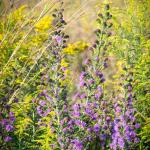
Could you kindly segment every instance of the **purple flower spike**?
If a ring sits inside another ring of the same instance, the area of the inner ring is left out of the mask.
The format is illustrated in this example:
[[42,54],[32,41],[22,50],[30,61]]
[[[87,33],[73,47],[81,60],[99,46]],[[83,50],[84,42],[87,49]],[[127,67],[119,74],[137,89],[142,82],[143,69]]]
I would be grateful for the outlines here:
[[100,140],[105,141],[107,137],[107,135],[106,134],[102,134],[100,137]]
[[73,141],[72,139],[73,147],[74,149],[77,150],[83,150],[83,145],[82,144],[78,139],[74,139]]
[[76,104],[74,105],[73,106],[73,112],[74,110],[73,115],[76,117],[80,117],[80,111],[79,113],[80,107],[80,105]]
[[40,106],[38,106],[37,109],[38,114],[41,116],[42,115],[42,111]]
[[107,62],[104,62],[104,68],[107,68],[108,66]]
[[15,97],[14,102],[18,103],[20,101],[18,100],[20,99],[16,98]]
[[104,75],[102,75],[104,74],[99,71],[95,71],[97,72],[95,73],[97,77],[98,75],[99,78],[103,78]]
[[94,126],[94,130],[97,134],[100,130],[100,125],[99,124],[95,124]]
[[105,78],[103,78],[105,77],[101,78],[100,82],[102,83],[105,82]]
[[92,128],[90,127],[86,129],[88,130],[87,131],[90,133],[92,132]]
[[40,102],[39,100],[39,104],[42,106],[45,106],[46,104],[46,102],[41,100]]
[[130,84],[128,87],[128,91],[131,92],[132,90],[132,86]]
[[86,98],[87,97],[85,93],[84,93],[79,97],[82,99]]
[[96,93],[95,96],[96,100],[100,100],[98,99],[102,96],[102,92],[98,91],[97,95]]
[[15,117],[11,116],[13,117],[9,117],[11,118],[9,119],[12,124],[15,120]]
[[118,106],[116,109],[116,112],[120,113],[122,111],[121,107]]
[[139,143],[140,141],[140,139],[139,138],[135,138],[134,142],[135,140],[135,143]]
[[61,36],[57,36],[56,39],[57,43],[60,44],[61,44],[62,40],[62,37]]
[[45,96],[46,98],[49,102],[53,100],[52,99],[49,95],[46,94]]
[[96,113],[92,116],[93,120],[97,120],[98,118],[98,113]]
[[65,71],[68,70],[64,67],[60,68],[63,70],[61,71]]
[[2,119],[1,122],[2,125],[6,125],[8,121],[6,120],[8,119]]
[[111,121],[111,117],[109,116],[107,116],[106,119],[106,121],[109,121],[107,122]]
[[140,128],[140,124],[138,123],[136,123],[135,126],[136,129]]
[[8,142],[12,140],[13,139],[9,136],[6,136],[4,139],[5,142]]
[[14,112],[10,112],[9,114],[10,116],[14,116]]
[[9,110],[11,106],[7,104],[4,106],[7,110]]
[[93,79],[89,79],[88,82],[90,84],[94,84],[94,80]]
[[124,141],[124,139],[120,137],[119,139],[118,137],[118,144],[121,149],[123,149],[125,144]]
[[86,73],[85,72],[81,72],[80,76],[80,80],[81,80],[85,77]]
[[86,84],[84,81],[80,81],[79,86],[82,87],[86,85]]
[[5,128],[7,132],[9,132],[13,130],[13,126],[8,124],[8,126],[7,124]]

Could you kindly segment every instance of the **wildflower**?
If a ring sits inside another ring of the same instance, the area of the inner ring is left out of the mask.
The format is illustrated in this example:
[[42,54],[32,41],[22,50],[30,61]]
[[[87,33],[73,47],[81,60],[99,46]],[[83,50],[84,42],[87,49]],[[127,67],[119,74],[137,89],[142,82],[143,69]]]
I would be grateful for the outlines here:
[[92,128],[93,127],[88,127],[87,130],[90,134],[93,130],[92,129]]
[[80,107],[78,104],[75,104],[73,107],[73,115],[76,117],[80,117],[80,111],[79,113]]
[[9,132],[13,130],[13,126],[8,124],[8,126],[7,124],[5,128],[7,132]]
[[125,145],[124,140],[121,136],[119,139],[118,137],[118,144],[121,149],[123,149]]
[[106,119],[106,121],[109,121],[107,122],[111,121],[111,117],[109,116],[107,116]]
[[84,92],[81,96],[80,94],[80,98],[83,99],[87,97],[85,93]]
[[84,81],[80,81],[79,86],[81,87],[86,86],[86,83]]
[[89,85],[94,84],[94,80],[93,79],[89,79],[88,81]]
[[136,123],[135,126],[136,129],[140,128],[140,124],[138,123]]
[[100,140],[103,141],[105,141],[107,137],[107,135],[105,134],[101,134],[100,136]]
[[61,44],[62,40],[62,37],[60,36],[56,36],[56,40],[58,44]]
[[45,106],[46,104],[46,102],[41,100],[40,102],[39,100],[39,104],[42,106]]
[[13,139],[9,136],[6,136],[4,139],[5,142],[8,142],[12,140]]
[[15,121],[15,117],[13,116],[12,115],[9,119],[10,123],[13,123]]
[[52,24],[52,18],[49,16],[44,16],[42,19],[35,24],[35,31],[39,32],[43,32],[49,30],[47,29],[51,28]]
[[37,109],[38,114],[41,116],[43,111],[42,110],[40,106],[38,106]]
[[81,143],[78,139],[74,139],[73,141],[72,139],[73,146],[75,150],[82,150],[83,148],[82,141]]
[[86,73],[85,72],[81,72],[80,75],[80,81],[85,77]]
[[99,124],[95,124],[93,130],[96,132],[94,133],[98,133],[100,130],[100,125]]

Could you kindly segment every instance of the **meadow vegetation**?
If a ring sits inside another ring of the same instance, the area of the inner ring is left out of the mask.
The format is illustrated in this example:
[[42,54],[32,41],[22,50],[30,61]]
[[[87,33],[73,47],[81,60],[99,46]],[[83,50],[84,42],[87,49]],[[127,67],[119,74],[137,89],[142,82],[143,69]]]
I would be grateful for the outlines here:
[[87,8],[90,7],[90,1],[81,3],[80,7],[75,8],[74,12],[68,18],[67,13],[70,5],[70,1],[65,2],[53,0],[51,1],[46,0],[37,2],[31,9],[28,5],[21,4],[18,8],[15,6],[8,10],[1,8],[0,23],[0,150],[103,150],[150,150],[150,99],[149,88],[150,82],[149,78],[150,52],[150,0],[124,0],[121,7],[117,7],[118,1],[114,2],[106,1],[103,2],[96,0],[92,4],[97,6],[89,9],[94,10],[92,20],[86,16],[90,13]]

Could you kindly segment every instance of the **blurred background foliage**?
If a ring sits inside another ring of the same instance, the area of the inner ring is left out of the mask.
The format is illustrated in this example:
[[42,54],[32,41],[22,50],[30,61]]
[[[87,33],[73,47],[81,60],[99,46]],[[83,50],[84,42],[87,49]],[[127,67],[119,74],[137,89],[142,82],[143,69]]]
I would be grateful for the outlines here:
[[[89,42],[89,39],[91,42],[93,38],[94,40],[95,35],[90,31],[94,31],[94,29],[96,26],[96,21],[95,23],[97,12],[102,4],[103,0],[73,0],[75,1],[69,0],[65,0],[64,2],[65,7],[64,8],[65,10],[64,15],[65,19],[69,21],[71,16],[72,17],[76,20],[72,22],[67,29],[67,31],[69,34],[72,42],[75,42],[78,37],[79,41],[80,39],[85,40]],[[8,12],[24,4],[26,4],[27,5],[29,9],[34,7],[34,6],[40,2],[44,3],[43,4],[38,6],[36,10],[36,11],[41,12],[41,11],[43,8],[45,3],[50,3],[50,1],[48,0],[1,0],[1,12],[4,11],[4,7],[7,12]],[[124,4],[125,5],[123,0],[114,0],[110,1],[112,4],[112,5],[116,6],[120,8],[124,8]],[[76,17],[74,14],[74,13],[78,14]]]

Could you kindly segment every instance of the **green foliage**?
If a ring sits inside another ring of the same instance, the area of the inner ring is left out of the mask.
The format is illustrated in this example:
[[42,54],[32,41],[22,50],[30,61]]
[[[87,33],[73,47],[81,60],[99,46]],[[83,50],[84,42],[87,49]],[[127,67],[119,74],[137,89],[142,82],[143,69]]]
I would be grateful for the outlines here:
[[149,87],[150,83],[149,76],[150,71],[149,69],[150,61],[149,54],[150,56],[149,31],[150,24],[149,19],[150,1],[145,0],[141,2],[141,1],[132,0],[130,1],[125,1],[125,9],[121,10],[118,8],[113,9],[114,16],[114,29],[115,33],[113,37],[112,38],[114,45],[113,43],[113,48],[110,52],[113,50],[113,55],[114,53],[118,60],[125,61],[130,68],[133,72],[134,76],[134,91],[136,95],[136,98],[135,105],[137,109],[138,120],[141,124],[142,128],[142,130],[138,131],[141,138],[141,144],[139,145],[139,149],[148,149],[149,141],[149,132],[147,132],[150,126],[149,120],[150,108],[150,100]]

